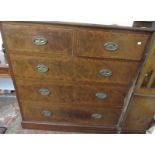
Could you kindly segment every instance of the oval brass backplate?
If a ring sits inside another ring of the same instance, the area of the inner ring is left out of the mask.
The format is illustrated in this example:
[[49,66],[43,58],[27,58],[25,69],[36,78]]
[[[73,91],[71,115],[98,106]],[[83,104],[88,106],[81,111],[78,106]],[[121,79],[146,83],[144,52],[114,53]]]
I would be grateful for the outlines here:
[[117,48],[119,47],[117,43],[113,42],[108,42],[104,44],[104,47],[107,51],[114,52],[119,49]]
[[52,112],[47,110],[44,110],[41,112],[42,116],[47,117],[53,116],[52,115],[53,113]]
[[41,88],[40,90],[39,88],[39,92],[42,96],[46,96],[50,95],[50,91],[46,88]]
[[39,46],[44,45],[48,43],[48,41],[45,37],[41,36],[34,36],[32,39],[32,43]]
[[108,77],[112,76],[112,71],[109,69],[101,69],[99,72],[100,75],[104,77]]
[[102,100],[107,98],[108,95],[106,93],[102,92],[98,92],[97,91],[96,96],[98,99],[102,99]]
[[41,73],[45,73],[48,72],[49,69],[46,65],[42,64],[38,64],[36,67],[37,72]]
[[102,119],[103,117],[103,115],[98,113],[94,113],[90,116],[94,119]]

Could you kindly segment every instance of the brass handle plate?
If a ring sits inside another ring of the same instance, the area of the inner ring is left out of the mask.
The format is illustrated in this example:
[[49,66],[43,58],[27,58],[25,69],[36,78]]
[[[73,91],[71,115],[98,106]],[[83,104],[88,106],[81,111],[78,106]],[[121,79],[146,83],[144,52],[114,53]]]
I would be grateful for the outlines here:
[[46,96],[50,95],[50,91],[46,88],[41,88],[40,90],[39,88],[39,92],[42,96]]
[[101,99],[102,99],[102,100],[107,98],[108,96],[106,93],[102,92],[97,92],[96,94],[96,98]]
[[47,117],[49,117],[53,115],[54,114],[50,111],[44,110],[41,112],[42,116]]
[[103,115],[98,113],[94,113],[90,116],[94,119],[102,119],[103,117]]
[[104,44],[104,48],[108,51],[113,52],[117,50],[118,50],[119,47],[117,43],[113,42],[108,42]]
[[104,77],[108,77],[112,76],[112,71],[109,69],[101,69],[99,72],[100,75]]
[[45,73],[48,72],[49,69],[46,65],[42,64],[38,64],[36,67],[37,72],[41,73]]
[[45,37],[41,36],[34,36],[32,39],[32,43],[35,45],[39,46],[44,45],[48,43],[48,41]]

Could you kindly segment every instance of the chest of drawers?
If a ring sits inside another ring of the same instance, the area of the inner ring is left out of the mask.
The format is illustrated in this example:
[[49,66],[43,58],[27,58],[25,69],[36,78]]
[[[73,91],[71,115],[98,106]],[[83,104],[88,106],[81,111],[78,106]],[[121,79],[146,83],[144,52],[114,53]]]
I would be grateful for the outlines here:
[[117,133],[119,128],[120,128],[119,123],[126,104],[126,100],[128,93],[134,82],[139,72],[147,52],[146,47],[152,35],[152,30],[139,28],[133,28],[83,25],[60,23],[22,22],[2,22],[1,25],[4,44],[6,49],[11,72],[16,90],[23,120],[22,123],[23,128],[28,128],[48,130],[52,130],[74,132],[112,133]]

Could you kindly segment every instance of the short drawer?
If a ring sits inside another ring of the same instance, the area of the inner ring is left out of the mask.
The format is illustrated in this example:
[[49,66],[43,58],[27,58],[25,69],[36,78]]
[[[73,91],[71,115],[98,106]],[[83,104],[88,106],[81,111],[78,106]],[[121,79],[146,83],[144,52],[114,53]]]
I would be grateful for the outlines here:
[[103,58],[113,58],[120,59],[137,60],[141,60],[142,57],[148,40],[151,34],[150,33],[125,31],[125,30],[98,30],[78,30],[77,33],[77,50],[75,54],[75,55],[80,56],[90,57]]
[[58,53],[65,54],[71,54],[72,50],[72,47],[73,33],[71,29],[66,29],[62,27],[58,27],[44,24],[16,23],[4,23],[6,22],[2,23],[2,29],[3,31],[6,48],[9,52],[12,51],[17,51],[20,53],[30,52],[34,53],[41,52],[39,53],[50,54],[54,54]]
[[45,102],[49,102],[52,104],[74,104],[75,106],[82,105],[97,105],[113,107],[121,107],[124,103],[124,98],[127,92],[127,88],[126,87],[114,86],[110,86],[104,85],[100,86],[96,85],[80,85],[80,83],[66,84],[68,83],[55,82],[55,83],[31,80],[16,79],[17,86],[20,99],[23,100],[31,101],[35,101],[43,103]]
[[35,121],[49,123],[55,123],[73,125],[81,125],[86,126],[84,125],[95,126],[113,126],[117,125],[117,124],[121,111],[120,109],[100,108],[82,106],[78,107],[71,106],[53,105],[48,106],[50,105],[45,104],[41,106],[33,106],[33,105],[32,101],[31,103],[24,102],[22,103],[23,115],[23,120],[26,121]]

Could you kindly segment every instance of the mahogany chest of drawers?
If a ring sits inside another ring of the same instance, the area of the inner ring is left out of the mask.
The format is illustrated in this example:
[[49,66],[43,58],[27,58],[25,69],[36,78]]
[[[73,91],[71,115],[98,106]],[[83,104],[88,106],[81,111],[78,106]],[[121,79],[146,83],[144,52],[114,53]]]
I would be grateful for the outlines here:
[[[135,90],[135,82],[140,72],[143,68],[143,63],[149,50],[147,48],[153,34],[153,30],[148,28],[133,28],[92,25],[69,24],[65,23],[19,22],[2,22],[1,25],[3,39],[10,67],[10,71],[13,79],[22,116],[22,124],[23,128],[30,128],[37,129],[76,132],[105,133],[116,133],[121,131],[122,127],[127,131],[128,127],[127,119],[128,110],[130,106],[130,99],[134,92],[143,92],[142,88]],[[153,117],[148,116],[150,120]],[[134,119],[133,126],[136,121]]]

